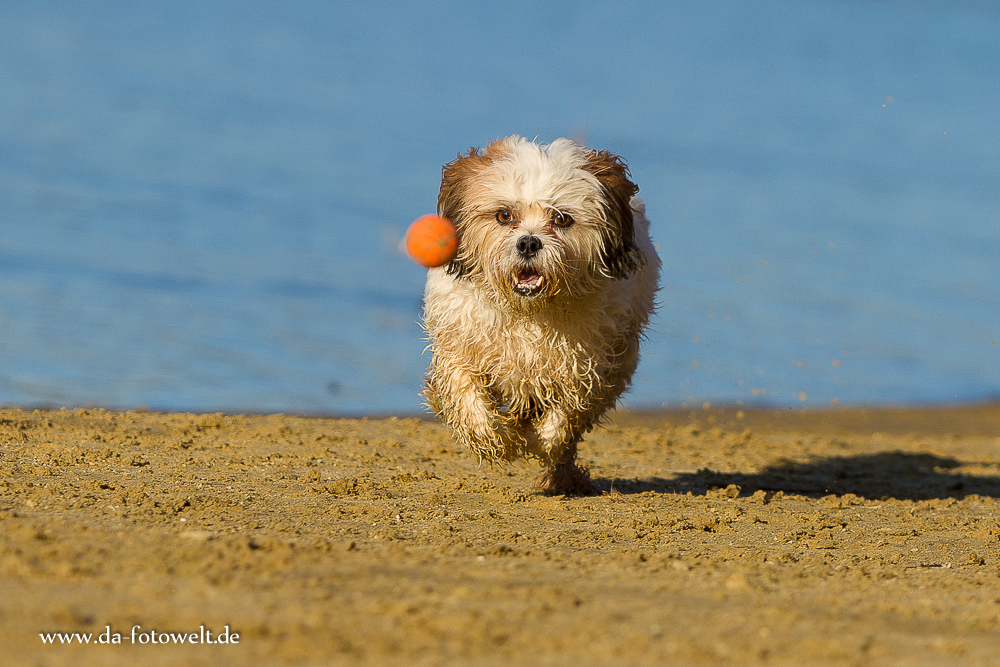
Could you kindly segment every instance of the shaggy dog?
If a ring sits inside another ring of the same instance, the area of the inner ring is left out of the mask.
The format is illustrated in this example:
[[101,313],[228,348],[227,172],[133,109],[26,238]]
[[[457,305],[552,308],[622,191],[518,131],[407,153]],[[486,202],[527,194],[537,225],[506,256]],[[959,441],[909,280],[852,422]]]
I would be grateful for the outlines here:
[[488,461],[507,461],[519,456],[538,457],[545,468],[538,486],[547,494],[592,492],[588,472],[575,464],[578,442],[627,389],[638,362],[640,340],[654,306],[661,264],[651,241],[643,206],[624,161],[607,151],[588,150],[565,138],[544,145],[513,136],[489,144],[483,153],[474,147],[444,167],[437,212],[455,223],[460,235],[459,253],[447,266],[429,270],[425,291],[424,322],[433,355],[424,391],[429,405],[452,430],[457,441]]

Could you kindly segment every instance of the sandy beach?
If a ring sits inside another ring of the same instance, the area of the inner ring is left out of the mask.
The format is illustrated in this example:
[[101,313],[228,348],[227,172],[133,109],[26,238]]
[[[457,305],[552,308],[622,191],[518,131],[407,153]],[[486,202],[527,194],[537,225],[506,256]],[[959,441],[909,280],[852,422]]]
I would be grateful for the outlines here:
[[587,497],[545,497],[532,491],[538,468],[532,461],[491,468],[455,446],[443,426],[429,419],[330,419],[271,416],[0,410],[0,643],[4,664],[23,665],[654,665],[989,665],[1000,653],[1000,405],[931,408],[745,411],[711,408],[661,413],[618,413],[581,445],[581,458],[590,468],[600,494]]

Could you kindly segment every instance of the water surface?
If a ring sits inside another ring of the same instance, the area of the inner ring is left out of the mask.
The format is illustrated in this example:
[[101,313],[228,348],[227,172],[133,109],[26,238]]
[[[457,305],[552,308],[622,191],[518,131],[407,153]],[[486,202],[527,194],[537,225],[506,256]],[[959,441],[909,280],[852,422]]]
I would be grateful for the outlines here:
[[625,156],[641,189],[664,264],[661,301],[627,405],[894,403],[983,400],[998,395],[1000,302],[998,210],[1000,13],[991,3],[732,2],[654,3],[504,3],[485,9],[461,3],[336,5],[332,3],[175,2],[124,9],[116,3],[11,2],[0,12],[0,403],[313,413],[406,413],[420,410],[419,386],[427,362],[419,322],[423,272],[397,251],[399,236],[410,220],[434,209],[441,165],[470,146],[515,133],[548,141],[570,135]]

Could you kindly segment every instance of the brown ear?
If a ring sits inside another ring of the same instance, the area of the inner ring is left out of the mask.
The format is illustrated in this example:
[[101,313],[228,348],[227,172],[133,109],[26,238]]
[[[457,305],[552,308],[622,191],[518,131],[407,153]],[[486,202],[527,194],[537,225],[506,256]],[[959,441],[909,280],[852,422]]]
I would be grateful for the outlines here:
[[582,168],[598,178],[603,187],[606,202],[605,211],[608,227],[603,230],[603,242],[602,260],[607,276],[617,279],[626,279],[635,273],[644,261],[642,256],[635,244],[633,214],[630,203],[633,196],[638,192],[638,188],[630,179],[630,174],[626,163],[619,157],[607,151],[590,150],[587,159],[587,164]]
[[[490,158],[480,153],[478,148],[473,147],[464,155],[460,153],[455,160],[445,165],[442,170],[442,180],[438,198],[438,214],[450,220],[458,228],[460,240],[467,221],[468,211],[466,207],[468,188],[472,178],[490,162]],[[470,270],[464,246],[461,242],[456,258],[446,266],[447,273],[460,276],[466,275]]]

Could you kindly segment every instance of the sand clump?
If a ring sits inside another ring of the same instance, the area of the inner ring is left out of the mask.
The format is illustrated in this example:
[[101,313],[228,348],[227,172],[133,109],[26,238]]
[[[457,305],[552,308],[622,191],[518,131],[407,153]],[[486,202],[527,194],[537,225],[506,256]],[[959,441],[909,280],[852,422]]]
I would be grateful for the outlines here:
[[[0,410],[0,641],[5,664],[26,665],[385,665],[500,664],[988,665],[1000,654],[1000,407],[986,406],[927,410],[845,410],[811,413],[710,410],[616,414],[611,424],[590,434],[580,449],[599,493],[588,497],[545,497],[532,490],[538,467],[530,461],[490,468],[456,447],[441,424],[423,419],[346,419],[132,412]],[[178,633],[229,628],[240,640],[229,644],[133,644],[127,634],[134,628]],[[39,634],[52,632],[92,634],[92,644],[44,643]],[[124,637],[121,645],[98,644],[96,638],[108,628]]]

